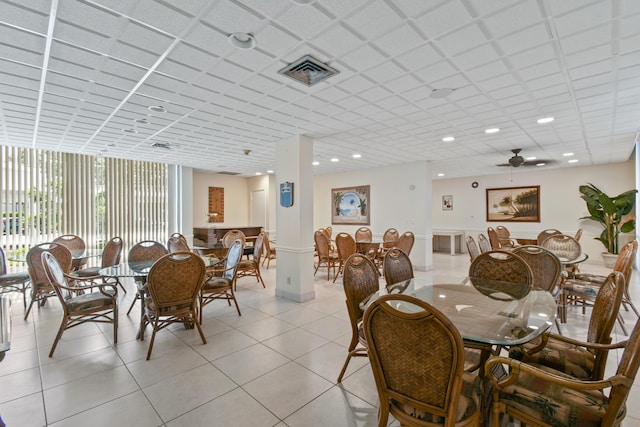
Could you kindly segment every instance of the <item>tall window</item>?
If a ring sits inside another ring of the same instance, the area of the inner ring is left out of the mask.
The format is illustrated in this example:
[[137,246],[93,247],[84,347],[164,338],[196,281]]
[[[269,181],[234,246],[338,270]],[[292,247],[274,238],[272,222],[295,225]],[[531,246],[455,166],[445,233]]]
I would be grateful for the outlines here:
[[49,241],[61,234],[77,234],[84,239],[89,247],[99,247],[112,237],[120,235],[128,246],[145,239],[164,241],[167,237],[167,216],[168,176],[166,164],[97,157],[4,146],[0,146],[0,198],[3,230],[1,243],[7,252],[24,250],[38,243]]

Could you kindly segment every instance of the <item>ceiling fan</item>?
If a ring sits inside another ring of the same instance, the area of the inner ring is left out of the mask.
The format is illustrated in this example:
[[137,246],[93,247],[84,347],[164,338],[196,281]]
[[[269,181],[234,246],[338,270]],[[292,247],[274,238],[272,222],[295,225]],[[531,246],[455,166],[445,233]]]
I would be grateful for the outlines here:
[[540,166],[547,165],[554,162],[552,160],[545,160],[537,159],[528,161],[518,154],[522,151],[519,148],[517,149],[513,149],[511,150],[514,155],[510,159],[509,157],[508,163],[499,164],[495,166],[505,167],[503,166],[509,167],[532,166]]

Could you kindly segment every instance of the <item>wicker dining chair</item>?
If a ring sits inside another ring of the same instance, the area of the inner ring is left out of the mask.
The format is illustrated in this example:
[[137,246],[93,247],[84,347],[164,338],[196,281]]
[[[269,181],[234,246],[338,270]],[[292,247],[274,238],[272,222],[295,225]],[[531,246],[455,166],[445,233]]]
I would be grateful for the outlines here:
[[379,276],[377,268],[371,259],[362,254],[357,253],[350,256],[345,263],[344,271],[343,286],[345,294],[347,310],[352,331],[351,341],[348,348],[348,353],[338,378],[337,382],[341,382],[350,361],[352,357],[367,357],[367,346],[362,327],[362,319],[364,312],[360,307],[360,303],[366,298],[370,296],[379,290]]
[[462,338],[457,329],[446,316],[429,304],[412,296],[400,294],[384,295],[372,303],[364,314],[363,327],[370,360],[379,400],[378,427],[386,427],[390,413],[402,426],[479,426],[481,415],[482,382],[477,373],[464,372],[465,354]]
[[[588,274],[579,274],[573,278],[569,278],[563,281],[562,286],[563,300],[565,304],[581,302],[584,314],[585,308],[588,304],[593,303],[594,299],[607,276]],[[623,307],[628,310],[627,306],[631,306],[636,316],[640,317],[639,313],[632,301],[628,287],[630,282],[632,268],[638,248],[638,242],[634,240],[624,245],[619,253],[612,271],[621,273],[625,279],[624,282],[622,302]],[[627,332],[623,317],[618,313],[618,321],[625,336]]]
[[235,282],[237,275],[237,267],[242,257],[244,249],[244,242],[240,239],[236,239],[230,246],[226,256],[221,263],[223,267],[217,267],[207,268],[207,273],[199,297],[200,317],[199,321],[202,325],[204,307],[210,303],[217,300],[227,300],[229,307],[233,301],[239,316],[242,316],[235,296]]
[[[132,264],[136,268],[150,268],[154,262],[169,253],[165,246],[156,241],[150,240],[146,240],[137,243],[128,250],[127,261],[131,267]],[[145,291],[138,290],[127,312],[128,316],[136,303],[141,297],[140,293]],[[139,288],[142,288],[146,282],[146,276],[136,276],[134,280]]]
[[343,272],[345,263],[348,258],[356,252],[356,242],[354,238],[349,234],[345,232],[341,232],[336,235],[335,240],[335,244],[337,249],[338,259],[339,261],[338,272],[335,274],[333,282],[335,282],[338,276]]
[[[640,319],[636,323],[629,339],[610,347],[615,348],[624,348],[614,375],[603,380],[595,381],[572,378],[552,370],[544,369],[507,357],[495,357],[487,361],[485,371],[490,373],[495,369],[507,374],[500,377],[488,376],[492,386],[491,418],[493,427],[499,427],[502,421],[500,417],[504,414],[517,419],[528,426],[566,426],[570,427],[593,426],[620,426],[627,413],[625,404],[640,366]],[[602,347],[593,345],[593,349]]]
[[240,230],[234,229],[226,232],[222,238],[222,246],[229,248],[233,242],[238,239],[242,240],[243,248],[246,244],[246,235]]
[[480,254],[480,250],[476,242],[473,238],[473,237],[469,235],[465,238],[467,249],[470,259],[470,261],[472,261]]
[[598,348],[597,345],[608,345],[612,340],[611,333],[617,317],[625,287],[624,278],[621,273],[614,273],[609,275],[599,291],[596,297],[587,333],[586,341],[583,342],[546,331],[536,341],[519,346],[510,348],[509,356],[531,364],[545,366],[582,380],[601,380],[604,374],[609,348]]
[[383,268],[385,254],[392,248],[395,247],[399,238],[399,232],[394,228],[388,228],[383,235],[383,239],[381,247],[378,249],[377,258],[377,264],[382,270]]
[[[55,350],[65,330],[78,326],[87,322],[102,323],[109,323],[113,325],[114,344],[117,344],[118,311],[117,302],[117,285],[113,283],[105,283],[90,285],[74,286],[67,281],[68,276],[56,257],[50,251],[45,251],[40,254],[41,258],[40,262],[50,285],[57,295],[63,309],[63,318],[49,353],[49,357],[53,356]],[[98,289],[100,292],[85,292],[90,289]]]
[[105,278],[107,277],[100,276],[99,271],[104,268],[116,265],[120,263],[122,251],[124,245],[123,240],[119,237],[114,237],[108,241],[103,249],[101,259],[101,266],[88,267],[72,272],[70,275],[77,278],[85,283],[97,280],[101,280],[103,283],[112,279],[126,294],[126,289],[118,279],[113,277]]
[[330,280],[330,271],[333,270],[335,276],[336,272],[335,269],[339,262],[339,257],[337,253],[330,249],[329,242],[323,230],[315,230],[314,237],[318,260],[314,273],[314,277],[321,265],[327,267],[327,280]]
[[410,259],[404,252],[397,248],[392,248],[386,253],[384,260],[384,266],[383,271],[386,285],[389,286],[399,282],[408,280],[414,277],[413,267]]
[[167,254],[156,261],[151,268],[147,277],[147,291],[149,296],[145,297],[142,328],[139,339],[144,340],[144,333],[147,325],[152,325],[153,331],[149,345],[146,360],[150,359],[157,332],[163,329],[178,323],[184,324],[187,328],[196,326],[203,344],[207,343],[198,319],[198,298],[205,276],[205,264],[199,255],[189,252],[176,252]]
[[496,226],[495,230],[500,240],[501,245],[503,248],[506,247],[513,247],[517,246],[513,239],[510,238],[510,233],[508,229],[504,226],[500,225],[501,226]]
[[0,246],[0,295],[11,292],[22,292],[24,309],[26,309],[26,297],[28,289],[28,286],[30,279],[28,271],[22,272],[8,273],[5,254],[4,250]]
[[500,251],[489,251],[481,254],[472,261],[470,266],[468,275],[471,283],[484,293],[483,290],[488,291],[500,292],[516,299],[522,298],[530,292],[533,281],[533,272],[525,260],[510,252]]
[[411,251],[414,244],[415,239],[414,232],[408,231],[401,234],[398,239],[396,243],[396,247],[403,251],[407,256],[410,256]]
[[541,245],[544,240],[553,235],[559,234],[563,234],[562,232],[556,229],[546,229],[542,231],[537,235],[537,245]]
[[492,227],[488,227],[487,230],[487,234],[492,250],[498,250],[502,248],[501,240],[500,239],[496,231]]
[[[74,258],[83,255],[86,249],[86,244],[82,238],[76,235],[70,234],[62,235],[54,239],[53,242],[56,243],[61,244],[68,248]],[[72,260],[72,271],[78,270],[84,267],[89,259],[86,258],[77,258]]]
[[266,268],[268,270],[271,260],[276,259],[276,248],[271,246],[272,243],[269,238],[268,233],[263,232],[263,236],[264,258],[262,262],[263,267],[265,262],[267,263]]
[[260,263],[263,251],[264,234],[260,233],[254,242],[252,258],[245,260],[241,260],[237,267],[236,280],[234,283],[234,288],[237,284],[237,279],[244,277],[255,277],[258,282],[262,284],[263,288],[266,288],[265,284],[261,275],[260,268]]
[[24,320],[26,320],[34,303],[37,303],[38,307],[44,305],[48,297],[55,297],[55,291],[50,282],[46,273],[42,259],[42,253],[48,251],[55,257],[64,273],[70,273],[72,264],[72,257],[71,253],[67,247],[61,244],[51,242],[37,245],[31,248],[27,253],[26,258],[31,284],[31,300],[25,313]]
[[492,250],[490,243],[486,236],[484,234],[480,233],[478,236],[478,244],[480,252],[481,253],[488,252]]
[[187,240],[185,236],[179,233],[175,233],[170,236],[167,242],[167,248],[169,253],[180,252],[190,252],[190,248]]
[[582,249],[580,243],[572,237],[564,234],[553,234],[545,239],[540,245],[544,248],[552,252],[560,258],[569,261],[571,261],[579,257],[582,252]]
[[370,228],[366,227],[361,227],[355,231],[355,238],[356,242],[370,243],[373,239],[373,234]]

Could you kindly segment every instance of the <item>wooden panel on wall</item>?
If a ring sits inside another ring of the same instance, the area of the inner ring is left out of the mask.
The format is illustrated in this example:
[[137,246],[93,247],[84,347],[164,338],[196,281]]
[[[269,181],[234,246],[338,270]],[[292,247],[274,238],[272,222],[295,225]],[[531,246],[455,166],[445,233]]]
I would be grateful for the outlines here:
[[209,187],[209,191],[208,216],[208,223],[219,223],[224,222],[224,188],[220,187]]

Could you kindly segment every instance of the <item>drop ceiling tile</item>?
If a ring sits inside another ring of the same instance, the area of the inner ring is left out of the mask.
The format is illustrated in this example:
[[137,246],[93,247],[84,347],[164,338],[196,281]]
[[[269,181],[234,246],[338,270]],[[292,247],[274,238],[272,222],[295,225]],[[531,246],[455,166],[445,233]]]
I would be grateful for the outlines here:
[[370,69],[363,73],[364,76],[378,82],[383,83],[387,82],[387,81],[396,79],[405,74],[407,72],[398,66],[398,65],[391,61],[380,64],[380,65]]
[[569,70],[569,74],[572,79],[579,79],[597,75],[599,74],[608,73],[612,71],[613,65],[611,60],[605,60],[599,62],[575,68]]
[[452,58],[458,67],[464,70],[469,70],[484,64],[493,63],[499,60],[499,56],[492,44],[485,44],[485,45],[477,47],[469,51],[460,54]]
[[409,25],[404,25],[382,36],[374,41],[374,44],[384,51],[388,56],[394,56],[416,48],[420,45],[425,43],[425,39],[415,31],[413,27]]
[[526,81],[543,77],[553,75],[553,74],[562,72],[562,67],[560,63],[555,59],[526,68],[518,70],[518,74],[522,79]]
[[513,6],[497,12],[491,16],[487,16],[484,22],[491,33],[495,37],[501,37],[514,32],[520,31],[526,28],[537,24],[542,20],[543,16],[540,10],[537,2],[526,1],[517,3]]
[[[496,42],[506,55],[516,55],[523,51],[531,49],[535,49],[549,42],[551,38],[545,26],[541,24],[539,24],[500,38]],[[552,49],[546,55],[550,57],[555,54]],[[539,58],[529,58],[528,65],[533,61],[535,61]],[[549,44],[547,48],[551,48]]]
[[561,16],[555,16],[554,20],[557,32],[560,38],[591,28],[595,27],[600,24],[611,19],[612,6],[610,1],[600,1],[593,4],[576,9]]
[[232,52],[235,48],[228,42],[228,35],[219,29],[210,26],[200,22],[196,25],[194,25],[190,32],[183,37],[185,43],[187,43],[212,55],[220,57],[225,56]]
[[497,60],[481,66],[468,70],[463,71],[469,78],[474,81],[480,81],[484,80],[504,74],[510,71],[502,60]]
[[300,42],[300,40],[289,33],[284,29],[272,23],[255,35],[258,38],[259,48],[265,51],[270,55],[278,57],[296,48],[296,47]]
[[329,16],[317,8],[313,7],[298,7],[294,5],[287,10],[278,18],[278,22],[286,29],[296,34],[303,39],[310,40],[328,26],[332,24]]
[[638,43],[640,43],[640,34],[636,34],[635,36],[628,37],[620,40],[619,52],[623,54],[630,52],[637,51],[638,47]]
[[366,42],[357,37],[353,32],[341,25],[335,25],[328,28],[312,39],[311,42],[326,52],[331,57],[344,55],[347,52],[354,50],[358,47]]
[[556,53],[551,43],[547,43],[523,52],[509,55],[508,60],[516,69],[523,69],[539,63],[546,62],[556,58]]
[[386,57],[368,44],[349,53],[347,57],[341,59],[340,62],[347,64],[351,68],[360,72],[364,71],[376,65],[386,61]]
[[450,55],[455,55],[481,45],[487,42],[487,39],[485,35],[480,29],[477,24],[474,23],[455,31],[449,33],[437,39],[437,43],[444,51]]
[[224,33],[229,34],[238,32],[251,33],[255,33],[264,23],[264,19],[258,14],[233,2],[224,1],[216,3],[218,4],[202,17],[202,21],[220,30]]
[[467,25],[471,23],[473,18],[461,2],[456,0],[442,3],[441,5],[422,16],[415,21],[419,29],[425,32],[432,40],[451,31]]
[[346,23],[368,39],[374,39],[383,34],[385,34],[402,23],[401,17],[390,7],[383,0],[375,0],[364,7],[358,10],[358,12],[345,19]]
[[567,68],[575,68],[595,62],[602,60],[608,59],[612,57],[611,46],[610,44],[605,44],[600,46],[594,47],[574,54],[568,55],[565,57]]
[[351,77],[341,82],[337,86],[348,92],[353,93],[359,93],[365,90],[369,89],[376,84],[370,80],[359,74]]

